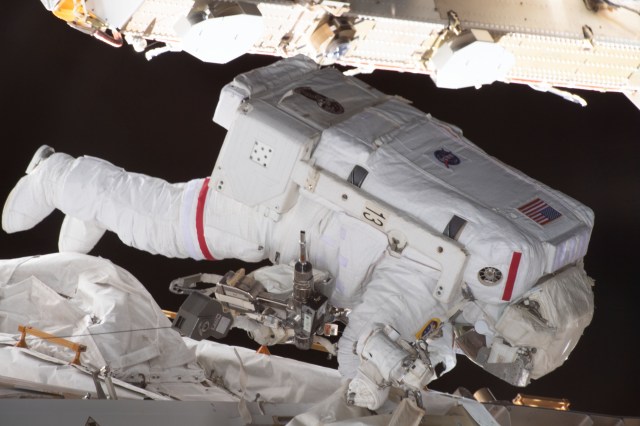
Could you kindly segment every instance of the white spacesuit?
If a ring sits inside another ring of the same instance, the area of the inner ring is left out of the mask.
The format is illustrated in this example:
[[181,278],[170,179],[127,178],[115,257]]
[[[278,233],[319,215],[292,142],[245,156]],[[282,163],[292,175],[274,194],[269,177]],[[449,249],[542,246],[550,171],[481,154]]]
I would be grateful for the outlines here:
[[42,147],[6,201],[1,224],[8,233],[32,228],[56,207],[67,215],[60,234],[60,250],[90,251],[105,230],[115,231],[124,243],[152,253],[199,259],[237,258],[252,262],[268,258],[275,262],[288,263],[298,258],[297,232],[306,231],[310,261],[336,278],[330,301],[334,306],[352,308],[348,324],[339,342],[338,360],[341,374],[352,379],[348,398],[356,404],[375,408],[383,403],[390,384],[418,390],[435,377],[433,366],[443,362],[447,371],[455,365],[454,344],[483,368],[520,387],[563,364],[594,312],[591,283],[582,266],[594,220],[591,210],[565,195],[551,189],[492,158],[464,138],[458,129],[425,115],[402,100],[385,95],[333,69],[320,69],[307,59],[293,58],[241,75],[223,89],[214,120],[229,130],[211,177],[178,184],[125,171],[102,160],[89,157],[74,158]]

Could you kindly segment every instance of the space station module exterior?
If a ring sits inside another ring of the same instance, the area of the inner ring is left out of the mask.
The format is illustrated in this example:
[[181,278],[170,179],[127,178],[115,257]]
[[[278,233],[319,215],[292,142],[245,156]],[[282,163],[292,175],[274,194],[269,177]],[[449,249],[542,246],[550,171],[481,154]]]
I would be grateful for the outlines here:
[[[314,62],[297,56],[241,75],[224,88],[213,120],[229,130],[211,177],[178,184],[128,172],[96,158],[53,154],[20,181],[5,204],[2,227],[9,233],[30,228],[55,207],[67,214],[60,236],[60,250],[89,251],[105,229],[116,232],[125,244],[167,256],[206,259],[238,258],[250,262],[266,259],[287,264],[298,256],[297,232],[306,231],[310,259],[315,267],[329,272],[336,280],[329,299],[334,306],[352,308],[348,324],[339,342],[338,359],[343,376],[362,378],[361,364],[385,364],[362,353],[368,339],[379,326],[390,325],[404,341],[427,341],[430,364],[444,363],[446,371],[455,365],[454,348],[462,351],[482,367],[512,384],[523,386],[563,364],[593,315],[592,283],[582,266],[594,221],[591,209],[491,157],[463,137],[460,130],[419,111],[403,99],[388,96],[332,68],[319,69]],[[271,292],[291,290],[276,282],[265,285]],[[374,386],[383,387],[386,380],[369,376]],[[45,203],[47,207],[35,208],[28,203]],[[34,190],[44,194],[39,202]]]

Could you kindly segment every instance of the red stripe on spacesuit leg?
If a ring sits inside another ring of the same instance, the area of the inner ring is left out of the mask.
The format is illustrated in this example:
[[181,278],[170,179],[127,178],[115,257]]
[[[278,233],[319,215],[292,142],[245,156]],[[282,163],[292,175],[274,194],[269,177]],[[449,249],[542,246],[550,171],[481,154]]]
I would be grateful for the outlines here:
[[518,270],[522,255],[520,252],[513,252],[512,258],[502,299],[504,301],[510,301],[512,296],[513,289]]
[[196,230],[198,243],[204,257],[208,260],[216,260],[211,253],[206,243],[204,232],[204,208],[209,186],[208,186],[210,178],[205,178],[201,189],[199,193],[197,201],[196,216]]

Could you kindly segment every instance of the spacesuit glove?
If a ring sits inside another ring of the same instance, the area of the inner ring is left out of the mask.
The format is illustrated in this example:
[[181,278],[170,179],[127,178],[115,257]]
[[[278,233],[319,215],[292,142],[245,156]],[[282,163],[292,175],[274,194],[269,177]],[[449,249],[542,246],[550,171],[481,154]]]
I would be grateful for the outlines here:
[[381,388],[385,386],[392,385],[408,391],[419,391],[436,376],[431,364],[426,343],[421,341],[414,345],[404,340],[394,328],[388,325],[374,324],[375,328],[368,334],[363,334],[358,341],[356,349],[360,355],[361,361],[358,374],[362,373]]
[[390,388],[389,386],[383,386],[379,385],[371,378],[360,369],[359,368],[357,375],[350,383],[347,392],[347,403],[350,405],[354,405],[374,410],[380,407],[386,400],[388,396]]

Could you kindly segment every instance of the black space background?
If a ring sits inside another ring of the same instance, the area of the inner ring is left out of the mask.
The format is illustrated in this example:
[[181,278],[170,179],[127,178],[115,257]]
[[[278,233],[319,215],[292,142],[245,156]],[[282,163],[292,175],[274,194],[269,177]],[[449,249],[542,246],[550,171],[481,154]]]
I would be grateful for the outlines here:
[[[492,155],[595,209],[596,223],[585,267],[596,282],[596,310],[594,320],[565,365],[529,386],[524,393],[570,399],[574,410],[640,416],[640,357],[637,350],[640,333],[640,284],[637,271],[640,261],[635,247],[640,239],[640,112],[621,94],[580,93],[590,104],[585,108],[525,87],[496,84],[486,88],[453,91],[436,89],[427,76],[378,72],[360,77],[378,89],[410,99],[420,109],[462,128],[466,136]],[[0,200],[4,200],[24,170],[34,150],[44,143],[75,156],[87,154],[103,158],[125,168],[176,182],[209,175],[226,132],[211,121],[220,88],[239,73],[275,61],[272,57],[246,56],[225,65],[204,64],[184,53],[167,53],[149,62],[127,46],[117,50],[71,29],[48,13],[37,0],[7,2],[0,23],[0,100],[2,107],[0,126]],[[111,233],[102,240],[92,254],[106,257],[133,273],[145,284],[163,308],[176,310],[183,299],[168,292],[168,283],[174,278],[198,272],[223,273],[239,265],[229,262],[200,262],[161,258],[126,247]],[[62,216],[58,211],[33,230],[15,235],[0,234],[0,259],[55,252]],[[487,385],[499,399],[511,399],[518,391],[459,357],[458,367],[432,384],[434,390],[453,391],[460,385],[474,391]],[[298,358],[324,360],[324,356],[298,352]]]

